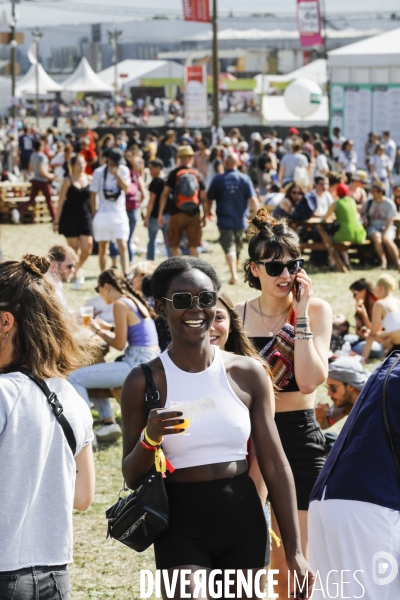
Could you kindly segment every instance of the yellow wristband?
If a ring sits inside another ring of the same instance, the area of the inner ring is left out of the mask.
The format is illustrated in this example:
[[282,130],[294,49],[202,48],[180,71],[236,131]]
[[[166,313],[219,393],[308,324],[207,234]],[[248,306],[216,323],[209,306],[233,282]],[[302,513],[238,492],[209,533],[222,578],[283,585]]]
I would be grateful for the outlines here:
[[155,442],[155,441],[150,439],[148,436],[146,429],[145,427],[144,432],[144,436],[147,443],[152,446],[158,446],[162,444],[164,438],[159,442]]

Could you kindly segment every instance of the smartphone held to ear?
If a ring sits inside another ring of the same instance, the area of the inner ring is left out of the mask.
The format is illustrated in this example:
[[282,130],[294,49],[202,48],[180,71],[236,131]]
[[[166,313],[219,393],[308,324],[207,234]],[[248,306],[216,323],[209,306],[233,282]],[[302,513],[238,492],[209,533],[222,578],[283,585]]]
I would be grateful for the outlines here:
[[297,302],[299,302],[301,297],[302,287],[301,283],[296,279],[294,286],[295,298]]

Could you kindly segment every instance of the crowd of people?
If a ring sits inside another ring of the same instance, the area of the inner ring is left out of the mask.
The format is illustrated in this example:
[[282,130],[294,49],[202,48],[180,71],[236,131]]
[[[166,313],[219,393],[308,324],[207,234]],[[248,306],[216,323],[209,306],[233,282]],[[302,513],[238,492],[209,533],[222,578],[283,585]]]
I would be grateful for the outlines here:
[[[282,143],[271,130],[264,138],[255,132],[248,144],[236,128],[211,143],[198,132],[168,130],[161,138],[153,131],[142,141],[139,134],[99,137],[88,128],[78,140],[49,131],[43,137],[23,128],[18,146],[20,170],[33,175],[31,199],[13,212],[14,223],[42,190],[49,206],[54,231],[66,237],[67,246],[53,246],[45,258],[30,255],[0,263],[0,454],[4,484],[0,488],[0,565],[0,597],[16,600],[69,598],[68,564],[72,559],[72,508],[86,511],[94,496],[93,446],[123,438],[122,474],[129,487],[135,490],[154,464],[155,450],[161,446],[172,467],[165,480],[170,512],[168,529],[154,544],[156,567],[183,578],[190,569],[187,591],[195,591],[197,570],[251,571],[250,578],[269,566],[280,571],[275,591],[281,596],[310,597],[317,570],[321,579],[336,569],[335,586],[343,569],[365,570],[365,599],[398,597],[398,577],[382,588],[370,572],[373,556],[381,550],[400,554],[399,513],[400,482],[396,473],[400,434],[397,353],[400,349],[400,301],[395,297],[396,279],[384,272],[374,284],[364,278],[353,282],[350,289],[355,302],[356,335],[343,315],[333,315],[330,303],[314,296],[312,279],[306,271],[302,245],[308,232],[295,226],[313,216],[338,223],[332,238],[362,244],[368,234],[384,270],[388,259],[398,268],[398,252],[392,229],[397,206],[389,196],[395,183],[391,166],[385,179],[376,160],[370,160],[370,176],[353,161],[350,141],[344,140],[339,150],[340,130],[331,141],[292,129]],[[246,300],[234,305],[213,266],[198,256],[206,250],[202,232],[209,219],[215,219],[230,276],[229,285],[236,286],[245,243],[244,280],[250,289]],[[84,264],[96,245],[99,263],[96,297],[86,302],[93,311],[85,327],[69,305],[63,288],[70,281],[78,290],[84,281]],[[141,217],[149,232],[145,261],[135,262],[135,228]],[[149,365],[161,409],[148,412],[145,398],[149,383],[141,364]],[[185,407],[212,398],[215,408],[186,422]],[[112,390],[121,389],[122,430],[117,422],[110,399]],[[316,403],[317,389],[326,382],[333,405]],[[372,356],[387,358],[371,376],[364,365]],[[326,430],[346,416],[347,420],[339,437]],[[386,386],[389,435],[382,407],[382,389]],[[52,205],[51,188],[59,180],[59,206]],[[348,583],[347,593],[359,598],[358,579]],[[301,583],[309,572],[303,591],[293,591],[293,573]],[[162,231],[166,256],[158,254],[157,231]],[[103,361],[110,347],[122,353],[117,359]],[[92,408],[97,409],[101,426],[93,432]],[[374,543],[368,544],[368,523],[372,523]],[[327,597],[323,591],[314,591],[314,598]],[[15,481],[24,482],[23,496]]]

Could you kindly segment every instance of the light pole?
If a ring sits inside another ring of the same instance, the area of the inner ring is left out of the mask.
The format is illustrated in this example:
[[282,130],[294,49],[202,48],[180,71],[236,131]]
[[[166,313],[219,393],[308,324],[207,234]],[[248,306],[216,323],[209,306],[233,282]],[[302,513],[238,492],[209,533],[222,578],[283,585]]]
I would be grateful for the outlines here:
[[36,124],[39,129],[40,110],[39,95],[39,43],[42,36],[43,35],[38,27],[36,27],[33,33],[33,38],[35,43],[36,49]]
[[218,21],[217,4],[217,0],[213,0],[213,18],[212,22],[213,26],[213,46],[212,44],[213,52],[213,120],[213,124],[215,128],[215,132],[217,132],[219,125],[219,68],[218,45]]
[[122,30],[115,29],[112,31],[108,31],[109,43],[113,49],[114,69],[115,69],[114,74],[115,99],[116,104],[116,99],[118,92],[118,44],[121,39],[123,34]]
[[11,0],[11,21],[10,25],[11,29],[11,37],[10,41],[11,51],[11,65],[12,99],[12,116],[15,120],[17,113],[17,108],[15,99],[16,93],[16,72],[17,52],[16,29],[16,17],[15,6],[16,0]]

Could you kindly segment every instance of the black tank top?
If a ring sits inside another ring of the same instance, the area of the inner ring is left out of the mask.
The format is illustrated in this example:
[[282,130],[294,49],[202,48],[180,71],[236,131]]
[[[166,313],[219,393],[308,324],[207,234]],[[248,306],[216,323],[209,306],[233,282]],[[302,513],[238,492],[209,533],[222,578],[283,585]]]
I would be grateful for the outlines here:
[[83,188],[78,188],[72,183],[72,179],[69,177],[70,185],[67,192],[66,201],[71,204],[78,207],[82,208],[84,204],[88,202],[90,195],[90,186],[88,185]]
[[[263,352],[264,348],[272,341],[272,337],[255,337],[248,337],[257,351],[264,359]],[[296,381],[293,368],[293,375],[292,379],[288,382],[284,388],[279,390],[280,393],[296,392],[299,391],[299,388]],[[244,306],[243,319],[243,327],[245,323],[246,312],[247,308],[247,300]]]

